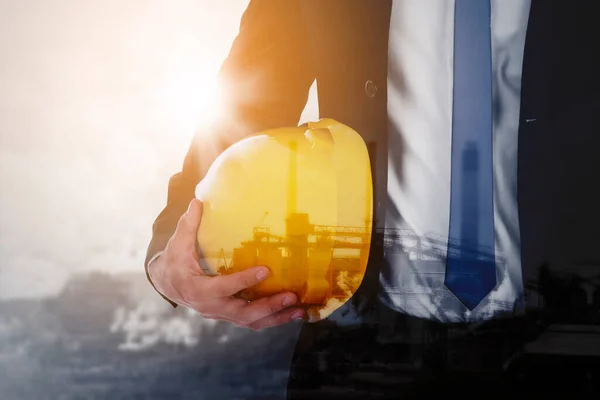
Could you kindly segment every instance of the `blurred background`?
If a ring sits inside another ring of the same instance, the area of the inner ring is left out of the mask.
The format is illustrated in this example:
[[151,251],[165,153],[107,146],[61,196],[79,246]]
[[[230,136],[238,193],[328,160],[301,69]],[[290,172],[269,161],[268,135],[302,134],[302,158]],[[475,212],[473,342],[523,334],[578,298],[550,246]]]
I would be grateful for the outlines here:
[[[179,170],[195,129],[215,112],[215,76],[236,34],[247,0],[86,0],[0,0],[0,371],[0,399],[250,398],[257,392],[263,399],[284,389],[288,366],[299,325],[291,325],[283,330],[255,333],[202,319],[182,309],[172,311],[149,286],[143,273],[143,263],[153,221],[165,204],[168,178]],[[302,120],[318,118],[314,86]],[[272,360],[266,358],[261,346],[269,342],[282,348]]]

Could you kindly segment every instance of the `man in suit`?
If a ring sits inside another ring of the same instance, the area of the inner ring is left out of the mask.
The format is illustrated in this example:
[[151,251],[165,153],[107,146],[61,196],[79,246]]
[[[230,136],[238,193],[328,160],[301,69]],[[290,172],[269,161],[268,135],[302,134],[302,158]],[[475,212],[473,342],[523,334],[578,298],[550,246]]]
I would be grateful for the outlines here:
[[[458,359],[470,370],[501,369],[512,351],[521,347],[527,304],[524,284],[535,277],[541,262],[568,264],[597,255],[600,197],[591,189],[600,174],[598,151],[600,124],[595,117],[600,109],[600,66],[596,41],[600,31],[593,18],[593,1],[496,0],[412,1],[407,0],[285,1],[253,0],[242,18],[240,31],[219,74],[225,96],[225,116],[210,129],[210,136],[199,134],[190,147],[181,172],[171,177],[167,205],[155,222],[145,266],[151,283],[168,301],[193,308],[206,317],[220,319],[259,330],[305,316],[293,293],[283,293],[248,303],[232,295],[264,279],[268,271],[259,266],[241,273],[214,278],[201,275],[194,248],[196,231],[201,219],[202,205],[194,199],[194,189],[218,154],[241,137],[267,129],[296,125],[305,104],[310,84],[317,79],[320,117],[333,118],[356,129],[368,144],[373,162],[376,229],[407,229],[432,246],[442,245],[446,252],[442,259],[427,263],[385,250],[374,241],[366,277],[352,300],[327,320],[304,326],[293,362],[290,389],[297,389],[349,364],[349,373],[360,373],[361,359],[349,355],[356,350],[350,340],[338,339],[333,321],[362,327],[361,337],[369,337],[371,358],[382,357],[389,343],[401,343],[389,361],[409,361],[426,372],[423,382],[447,381],[449,345],[448,333],[469,338]],[[314,348],[328,348],[329,362],[312,376]],[[484,343],[477,334],[492,326],[497,332]],[[568,230],[577,230],[577,241]],[[448,387],[458,390],[457,380]]]

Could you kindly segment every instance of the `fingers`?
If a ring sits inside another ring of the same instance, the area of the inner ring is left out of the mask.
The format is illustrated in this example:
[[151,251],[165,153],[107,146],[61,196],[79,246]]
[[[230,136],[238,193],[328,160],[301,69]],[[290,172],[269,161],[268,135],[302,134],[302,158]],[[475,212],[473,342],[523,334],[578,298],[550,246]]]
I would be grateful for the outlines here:
[[283,293],[260,299],[248,304],[244,310],[247,316],[253,321],[246,326],[252,329],[262,329],[283,324],[295,319],[302,319],[306,312],[300,308],[291,306],[297,304],[297,297],[292,293]]
[[255,267],[242,271],[231,274],[211,277],[206,279],[204,290],[212,297],[226,297],[234,295],[242,290],[255,285],[267,278],[270,272],[268,268],[262,266],[260,267]]
[[234,305],[232,301],[231,303],[233,307],[225,312],[230,311],[229,317],[239,321],[247,325],[276,313],[297,303],[297,298],[294,293],[282,293],[262,298],[249,303],[246,301],[239,299],[234,300],[241,300],[240,305]]
[[261,329],[278,325],[304,317],[305,311],[298,307],[291,307],[299,301],[293,293],[282,293],[249,302],[232,296],[243,290],[253,286],[266,279],[271,272],[264,266],[253,267],[243,271],[225,275],[209,277],[197,272],[197,256],[194,252],[196,247],[197,233],[202,219],[203,205],[198,199],[192,199],[187,210],[178,221],[177,227],[164,253],[170,257],[162,257],[170,267],[168,276],[164,285],[173,299],[179,304],[188,306],[208,318],[223,320],[254,329]]
[[250,303],[244,300],[237,298],[223,298],[218,303],[206,304],[205,310],[198,310],[204,316],[210,318],[215,318],[230,321],[242,326],[254,329],[260,329],[280,325],[295,319],[299,319],[303,318],[305,314],[304,310],[298,307],[290,307],[297,303],[297,297],[292,293],[282,293],[259,299]]
[[281,325],[287,323],[291,321],[304,319],[306,314],[304,310],[300,308],[289,308],[272,315],[263,318],[248,325],[247,327],[251,329],[258,330],[272,327]]
[[252,285],[259,281],[256,272],[261,270],[268,271],[266,267],[258,267],[230,275],[212,277],[200,275],[191,275],[181,287],[182,303],[198,312],[206,318],[229,321],[240,326],[256,329],[262,329],[279,325],[289,322],[295,319],[301,319],[305,317],[306,313],[303,309],[298,307],[298,298],[294,293],[290,292],[279,293],[274,295],[261,298],[251,302],[232,296],[240,290]]
[[188,209],[180,218],[172,239],[176,244],[182,248],[194,248],[196,242],[197,232],[199,228],[203,211],[203,206],[199,199],[194,198],[189,204]]

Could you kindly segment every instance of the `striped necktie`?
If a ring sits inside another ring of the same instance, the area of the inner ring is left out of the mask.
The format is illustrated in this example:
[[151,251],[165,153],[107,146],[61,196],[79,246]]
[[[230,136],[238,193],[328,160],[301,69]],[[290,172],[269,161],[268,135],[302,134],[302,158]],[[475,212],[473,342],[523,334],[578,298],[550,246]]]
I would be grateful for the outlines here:
[[446,263],[445,286],[463,302],[468,309],[473,310],[489,293],[496,285],[496,264],[494,246],[493,167],[492,138],[492,78],[490,17],[491,9],[490,0],[455,0],[453,113],[451,163],[451,194],[448,250]]

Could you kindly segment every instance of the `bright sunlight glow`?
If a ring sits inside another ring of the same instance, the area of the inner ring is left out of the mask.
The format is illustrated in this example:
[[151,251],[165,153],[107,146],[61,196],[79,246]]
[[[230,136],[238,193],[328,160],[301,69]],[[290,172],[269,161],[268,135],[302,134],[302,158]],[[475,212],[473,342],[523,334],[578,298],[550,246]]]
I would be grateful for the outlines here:
[[180,68],[170,72],[165,83],[163,95],[160,102],[162,111],[166,114],[165,118],[173,125],[173,129],[183,135],[191,137],[199,127],[208,126],[217,116],[221,111],[221,98],[216,77],[216,72],[205,69],[201,70],[194,68]]

